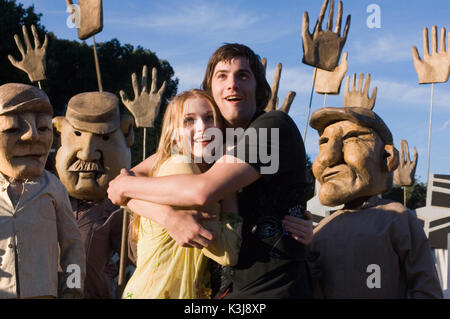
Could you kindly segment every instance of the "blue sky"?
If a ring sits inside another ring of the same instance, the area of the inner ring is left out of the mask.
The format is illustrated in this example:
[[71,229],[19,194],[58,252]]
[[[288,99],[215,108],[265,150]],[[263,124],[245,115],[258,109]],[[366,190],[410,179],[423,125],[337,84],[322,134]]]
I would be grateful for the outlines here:
[[[268,58],[268,79],[271,84],[277,63],[281,62],[283,66],[279,95],[281,103],[288,91],[295,91],[297,95],[292,106],[290,113],[303,135],[305,125],[313,72],[313,67],[302,64],[301,23],[303,12],[308,11],[313,29],[322,4],[322,0],[226,0],[195,0],[191,1],[171,0],[104,0],[104,31],[96,36],[97,42],[106,41],[116,38],[122,43],[140,45],[155,52],[160,59],[168,60],[179,79],[179,91],[200,86],[208,59],[212,52],[223,43],[237,42],[246,44],[262,57]],[[350,30],[344,50],[349,53],[349,63],[348,74],[371,73],[372,79],[371,91],[374,86],[378,87],[377,100],[374,111],[383,118],[392,131],[397,149],[401,139],[407,139],[411,149],[415,145],[419,152],[419,160],[416,176],[421,181],[426,181],[428,133],[431,85],[418,85],[410,48],[415,45],[423,57],[422,28],[436,26],[450,28],[450,0],[423,1],[419,0],[346,0],[344,4],[343,25],[347,14],[353,15]],[[431,173],[450,174],[450,87],[448,82],[435,85],[431,155]],[[33,4],[37,12],[43,13],[42,21],[48,30],[53,32],[60,38],[76,40],[77,31],[66,26],[67,16],[64,0],[19,0],[26,6]],[[366,22],[369,15],[366,8],[371,4],[377,4],[381,10],[381,28],[368,29]],[[308,129],[306,149],[313,160],[317,154],[317,133],[312,129]],[[343,86],[340,95],[327,97],[327,106],[344,106]],[[313,98],[313,111],[323,106],[323,96],[315,94]],[[140,70],[130,70],[129,74]]]

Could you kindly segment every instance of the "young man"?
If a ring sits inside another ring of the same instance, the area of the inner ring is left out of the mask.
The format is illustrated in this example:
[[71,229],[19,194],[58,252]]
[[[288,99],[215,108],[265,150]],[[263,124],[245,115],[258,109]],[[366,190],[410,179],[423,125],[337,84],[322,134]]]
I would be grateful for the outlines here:
[[[312,234],[312,224],[310,220],[305,220],[287,215],[301,206],[305,207],[306,164],[305,151],[301,136],[295,124],[286,113],[275,111],[267,113],[262,112],[272,92],[265,78],[265,71],[257,55],[248,47],[238,44],[228,44],[219,48],[210,58],[202,87],[213,96],[223,117],[227,129],[245,129],[245,134],[237,143],[230,152],[223,156],[205,173],[198,175],[180,175],[157,178],[131,176],[124,172],[109,184],[108,195],[115,204],[127,204],[133,211],[158,222],[181,244],[200,247],[207,246],[212,234],[195,221],[199,215],[191,212],[173,213],[165,205],[188,207],[201,207],[209,203],[218,201],[231,192],[242,190],[239,195],[239,208],[244,221],[242,234],[243,238],[238,265],[233,268],[232,289],[228,296],[232,298],[310,298],[312,294],[311,282],[303,251],[304,245],[310,242]],[[146,175],[152,163],[151,158],[132,170],[137,175]],[[266,165],[268,155],[270,159],[270,165]],[[292,236],[285,231],[297,234]]]

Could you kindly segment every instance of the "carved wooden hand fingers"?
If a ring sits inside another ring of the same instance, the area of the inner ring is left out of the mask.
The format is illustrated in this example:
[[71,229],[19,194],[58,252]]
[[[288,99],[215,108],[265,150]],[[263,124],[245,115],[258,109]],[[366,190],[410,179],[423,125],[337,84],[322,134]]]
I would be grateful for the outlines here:
[[[272,86],[272,93],[265,110],[267,112],[274,110],[277,110],[279,101],[278,94],[280,80],[281,76],[282,68],[282,64],[278,63],[275,73],[274,80]],[[279,110],[288,113],[295,97],[297,93],[290,91],[287,95],[282,106]],[[265,69],[267,66],[267,59],[263,58],[261,61]]]
[[333,71],[337,65],[344,45],[346,41],[350,25],[351,17],[352,16],[348,15],[343,36],[340,36],[341,31],[343,8],[342,1],[339,2],[338,11],[335,30],[333,31],[334,0],[331,1],[327,26],[327,30],[322,30],[322,24],[329,1],[330,0],[324,0],[319,16],[314,29],[314,33],[311,35],[309,31],[309,17],[307,12],[304,13],[303,18],[302,28],[303,50],[304,54],[303,59],[303,63],[328,71]]
[[401,140],[400,157],[400,162],[398,168],[394,172],[394,180],[397,185],[402,186],[413,186],[415,179],[414,177],[417,164],[418,156],[417,150],[414,146],[414,158],[412,162],[410,158],[409,151],[408,142],[405,140]]
[[[424,56],[421,60],[417,47],[413,46],[412,51],[414,67],[418,75],[418,84],[433,83],[440,83],[447,82],[450,74],[450,50],[446,46],[445,39],[446,41],[446,29],[441,27],[440,44],[438,49],[438,36],[437,27],[433,25],[432,29],[431,40],[432,44],[430,53],[429,42],[428,28],[424,28],[423,33],[423,40]],[[447,43],[447,45],[450,44],[450,34]]]
[[136,73],[131,74],[134,96],[134,100],[130,100],[123,90],[120,91],[120,95],[123,103],[134,116],[136,125],[138,127],[152,127],[157,116],[162,102],[163,95],[167,86],[166,80],[161,86],[158,91],[157,84],[157,72],[156,68],[152,68],[152,80],[150,90],[148,86],[148,70],[147,66],[144,66],[142,72],[141,85],[139,85]]
[[40,81],[46,79],[45,73],[46,65],[46,51],[48,44],[48,38],[46,34],[42,46],[36,28],[33,24],[31,28],[34,39],[34,49],[31,43],[26,26],[22,27],[25,49],[18,35],[16,33],[14,37],[17,47],[22,57],[22,61],[17,61],[12,55],[8,55],[8,58],[13,66],[27,73],[30,80],[32,82]]
[[345,107],[362,107],[372,109],[374,108],[377,92],[377,87],[373,88],[372,95],[369,99],[369,95],[370,81],[371,79],[370,74],[367,74],[366,79],[365,85],[363,91],[362,87],[364,80],[364,74],[362,73],[360,74],[358,82],[358,87],[356,90],[356,74],[354,73],[352,77],[352,88],[350,91],[349,84],[350,78],[348,75],[347,78],[345,87],[344,104]]
[[328,71],[317,68],[315,83],[315,89],[316,93],[323,94],[339,94],[342,81],[348,68],[348,53],[344,52],[342,56],[341,63],[336,67],[334,71]]

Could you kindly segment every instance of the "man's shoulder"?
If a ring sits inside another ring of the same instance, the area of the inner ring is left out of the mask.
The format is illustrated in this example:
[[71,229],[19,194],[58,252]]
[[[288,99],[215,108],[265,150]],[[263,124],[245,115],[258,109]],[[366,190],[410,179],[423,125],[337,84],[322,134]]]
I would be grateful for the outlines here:
[[281,111],[275,110],[274,109],[273,111],[262,113],[255,118],[250,125],[252,126],[253,124],[262,122],[267,123],[279,124],[290,125],[295,125],[295,124],[291,117],[286,113]]

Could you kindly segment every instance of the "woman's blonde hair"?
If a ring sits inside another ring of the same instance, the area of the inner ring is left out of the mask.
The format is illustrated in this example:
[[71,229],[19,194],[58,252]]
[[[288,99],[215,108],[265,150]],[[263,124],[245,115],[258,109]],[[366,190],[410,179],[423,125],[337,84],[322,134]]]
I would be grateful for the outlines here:
[[[218,109],[212,97],[205,91],[197,89],[193,89],[181,93],[174,97],[167,106],[163,119],[161,133],[154,163],[152,168],[150,169],[149,176],[154,176],[162,164],[174,154],[182,154],[189,155],[191,152],[185,149],[185,143],[183,143],[183,137],[184,117],[186,105],[186,101],[193,98],[205,98],[212,107],[215,125],[218,127],[222,127],[222,120]],[[140,219],[140,216],[133,213],[130,225],[130,230],[133,240],[137,242]]]

